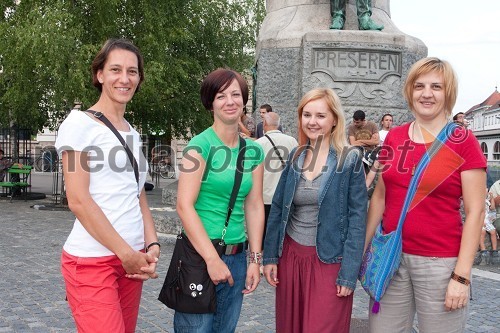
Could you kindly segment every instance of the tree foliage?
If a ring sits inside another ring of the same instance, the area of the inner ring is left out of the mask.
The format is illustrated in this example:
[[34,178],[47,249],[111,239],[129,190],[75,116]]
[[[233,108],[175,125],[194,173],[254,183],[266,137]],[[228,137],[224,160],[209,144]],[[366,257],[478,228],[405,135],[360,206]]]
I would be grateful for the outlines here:
[[263,0],[170,0],[164,1],[142,0],[23,0],[12,1],[0,0],[0,9],[4,14],[0,19],[0,127],[6,127],[12,122],[23,128],[40,129],[45,125],[56,126],[77,99],[83,103],[84,108],[91,105],[98,99],[98,91],[92,86],[90,67],[92,59],[106,39],[112,37],[123,37],[131,39],[141,50],[145,59],[145,81],[127,109],[126,118],[145,133],[163,134],[168,137],[186,135],[188,129],[195,133],[206,127],[210,121],[210,114],[204,111],[199,100],[199,88],[202,78],[209,72],[218,67],[228,67],[241,72],[249,69],[252,65],[257,31],[265,12]]

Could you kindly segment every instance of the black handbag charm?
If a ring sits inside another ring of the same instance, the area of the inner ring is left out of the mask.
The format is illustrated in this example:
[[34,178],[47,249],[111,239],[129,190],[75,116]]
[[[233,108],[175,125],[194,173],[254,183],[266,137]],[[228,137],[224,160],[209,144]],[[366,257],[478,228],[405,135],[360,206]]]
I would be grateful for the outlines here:
[[[216,293],[215,286],[208,273],[207,266],[204,260],[198,253],[184,233],[178,235],[168,270],[161,290],[158,299],[168,307],[180,312],[197,314],[208,313],[214,313],[216,310]],[[224,241],[224,237],[241,183],[243,172],[243,164],[246,144],[245,140],[240,137],[240,150],[238,154],[234,185],[232,190],[224,227],[221,239],[212,240],[213,245],[220,257],[225,252],[226,246]]]

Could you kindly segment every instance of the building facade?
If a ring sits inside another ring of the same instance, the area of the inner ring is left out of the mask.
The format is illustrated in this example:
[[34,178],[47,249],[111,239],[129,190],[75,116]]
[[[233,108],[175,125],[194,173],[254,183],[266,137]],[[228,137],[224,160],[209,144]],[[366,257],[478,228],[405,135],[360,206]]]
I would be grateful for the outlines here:
[[480,144],[482,150],[488,162],[488,166],[495,169],[500,168],[500,93],[496,90],[483,102],[472,107],[465,113],[465,117],[469,124],[469,127],[477,138]]

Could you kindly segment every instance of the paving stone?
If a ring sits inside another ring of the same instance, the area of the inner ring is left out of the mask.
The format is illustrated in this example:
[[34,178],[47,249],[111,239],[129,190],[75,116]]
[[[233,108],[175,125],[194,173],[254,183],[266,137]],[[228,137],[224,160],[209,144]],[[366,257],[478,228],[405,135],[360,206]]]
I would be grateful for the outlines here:
[[[8,263],[0,272],[0,333],[57,332],[75,332],[75,325],[65,298],[65,288],[60,272],[60,256],[62,246],[72,227],[73,215],[68,211],[35,210],[31,208],[32,202],[16,201],[11,203],[0,199],[0,262]],[[173,332],[173,311],[156,300],[165,277],[174,242],[172,236],[164,235],[160,239],[162,246],[162,257],[158,265],[159,279],[147,281],[144,285],[137,328],[136,332],[153,333]],[[497,332],[500,325],[500,311],[498,311],[500,299],[500,280],[481,276],[473,276],[473,292],[474,300],[470,302],[470,315],[465,332]],[[274,289],[263,280],[257,290],[249,296],[245,296],[241,315],[236,332],[274,332]],[[359,285],[355,292],[352,316],[352,333],[360,333],[367,332],[368,305],[369,298]],[[158,191],[149,201],[152,207],[162,207],[161,198]],[[493,273],[500,273],[500,267],[480,266],[480,272]]]

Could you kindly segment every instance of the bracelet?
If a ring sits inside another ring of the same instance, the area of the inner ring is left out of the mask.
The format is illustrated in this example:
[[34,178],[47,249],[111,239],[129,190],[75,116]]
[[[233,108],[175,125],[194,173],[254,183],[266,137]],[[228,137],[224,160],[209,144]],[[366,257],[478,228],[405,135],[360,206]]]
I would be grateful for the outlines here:
[[260,252],[252,252],[248,251],[247,256],[249,260],[249,263],[255,263],[261,265],[262,265],[262,253]]
[[458,282],[467,286],[471,285],[470,284],[470,280],[466,278],[459,275],[455,274],[454,270],[451,274],[451,279],[452,279]]
[[160,248],[160,254],[161,252],[161,244],[158,242],[153,242],[149,244],[146,248],[146,253],[148,252],[151,247],[156,245],[157,246]]

